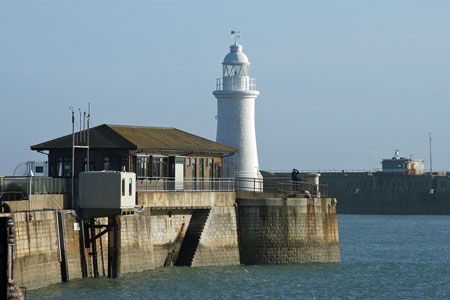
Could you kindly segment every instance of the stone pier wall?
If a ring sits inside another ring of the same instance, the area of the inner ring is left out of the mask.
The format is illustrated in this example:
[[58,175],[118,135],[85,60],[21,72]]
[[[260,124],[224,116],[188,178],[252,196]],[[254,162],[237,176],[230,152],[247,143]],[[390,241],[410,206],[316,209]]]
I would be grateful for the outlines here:
[[[335,262],[340,260],[339,241],[335,200],[330,198],[315,199],[293,198],[281,198],[277,195],[251,198],[236,197],[236,193],[146,193],[137,199],[145,208],[136,210],[134,214],[120,216],[121,234],[121,274],[150,270],[170,264],[175,261],[195,209],[210,210],[191,266],[215,266],[245,264],[276,264],[310,262]],[[62,281],[56,213],[52,210],[30,212],[18,212],[12,214],[16,225],[16,242],[14,256],[14,276],[19,285],[31,289],[42,287]],[[82,277],[78,218],[73,215],[73,211],[66,210],[64,215],[65,225],[65,237],[68,272],[70,281]],[[107,275],[109,233],[96,240],[98,268],[100,277]],[[87,271],[88,278],[94,276],[92,250],[86,247]],[[108,218],[97,218],[95,225],[107,224]],[[96,228],[93,235],[98,235],[106,228]],[[90,239],[91,232],[86,232],[86,239]]]
[[245,264],[280,264],[314,262],[340,262],[339,240],[335,200],[330,198],[307,199],[303,198],[266,198],[264,199],[237,199],[239,210],[239,222],[241,262]]
[[169,255],[171,255],[176,252],[179,248],[184,237],[191,218],[193,210],[187,210],[152,210],[151,213],[152,235],[154,258],[155,267],[163,267]]
[[[31,289],[42,287],[54,283],[61,282],[61,268],[59,252],[59,243],[56,219],[56,215],[54,211],[33,211],[30,213],[12,213],[16,228],[16,241],[14,249],[14,278],[19,285]],[[74,223],[78,223],[73,215],[65,214],[65,224],[67,255],[67,261],[70,279],[81,278],[80,252],[79,243],[79,231],[74,230]]]
[[138,272],[156,269],[155,268],[154,247],[153,247],[151,218],[149,210],[144,210],[142,213],[133,215],[121,216],[121,273],[123,274],[133,272]]
[[195,255],[191,266],[215,266],[236,265],[240,265],[239,252],[238,237],[235,207],[233,206],[225,206],[221,207],[213,207],[211,211],[204,229]]

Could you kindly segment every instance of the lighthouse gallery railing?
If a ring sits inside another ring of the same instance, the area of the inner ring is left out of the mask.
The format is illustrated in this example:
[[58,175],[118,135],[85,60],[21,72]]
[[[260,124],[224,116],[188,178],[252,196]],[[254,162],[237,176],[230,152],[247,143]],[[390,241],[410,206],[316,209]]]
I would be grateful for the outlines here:
[[[233,90],[248,90],[252,91],[256,90],[256,79],[254,78],[249,78],[248,80],[244,80],[243,81],[241,77],[230,77],[231,83],[229,87]],[[218,91],[224,90],[224,85],[223,78],[217,78],[216,83],[216,90],[220,90]]]

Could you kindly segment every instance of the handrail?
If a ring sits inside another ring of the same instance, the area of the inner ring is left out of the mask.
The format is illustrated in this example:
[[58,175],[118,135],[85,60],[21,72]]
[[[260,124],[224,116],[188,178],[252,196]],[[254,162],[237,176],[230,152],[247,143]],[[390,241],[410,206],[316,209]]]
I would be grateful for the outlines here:
[[34,176],[7,176],[1,177],[0,188],[1,192],[15,191],[19,192],[20,191],[24,193],[29,193],[30,181],[32,179],[32,194],[62,194],[69,193],[70,189],[70,178],[58,178],[54,177]]
[[236,190],[258,192],[264,192],[271,193],[295,195],[300,194],[310,193],[314,196],[324,196],[328,195],[328,185],[322,184],[317,185],[309,182],[295,181],[285,179],[281,179],[277,178],[276,179],[268,178],[261,179],[257,178],[246,178],[240,177],[236,179]]

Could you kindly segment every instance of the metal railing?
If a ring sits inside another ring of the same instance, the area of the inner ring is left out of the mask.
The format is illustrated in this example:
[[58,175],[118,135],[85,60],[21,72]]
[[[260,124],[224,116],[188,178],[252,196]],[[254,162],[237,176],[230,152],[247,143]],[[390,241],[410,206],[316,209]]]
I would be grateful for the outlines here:
[[236,178],[236,183],[235,188],[236,190],[258,192],[263,192],[270,193],[294,195],[299,194],[304,194],[306,191],[310,193],[314,196],[318,195],[320,193],[321,196],[328,196],[328,185],[322,184],[317,185],[309,182],[294,181],[283,179],[269,179],[247,178]]
[[[231,89],[232,90],[248,90],[252,91],[256,90],[256,79],[254,78],[248,78],[248,80],[244,80],[240,77],[231,77],[228,79],[232,81],[228,87],[228,83],[226,87]],[[220,90],[218,91],[224,90],[224,83],[223,78],[217,78],[216,83],[216,90]]]
[[137,192],[162,192],[166,191],[185,192],[195,191],[196,192],[208,192],[212,191],[219,192],[231,192],[235,190],[233,178],[214,178],[210,179],[206,178],[198,178],[197,180],[189,179],[177,179],[173,177],[138,177],[136,183],[136,188]]
[[32,189],[31,194],[62,194],[71,192],[71,183],[70,178],[57,178],[36,176],[34,177],[26,177],[9,176],[5,177],[0,177],[0,192],[22,192],[28,195],[30,187],[30,180],[33,180],[31,185]]
[[[308,173],[317,173],[321,174],[324,173],[341,173],[345,174],[352,173],[373,173],[380,172],[383,170],[380,168],[374,168],[372,169],[327,169],[307,170],[299,170],[300,175],[301,174]],[[292,170],[261,170],[268,173],[281,174],[291,174]]]

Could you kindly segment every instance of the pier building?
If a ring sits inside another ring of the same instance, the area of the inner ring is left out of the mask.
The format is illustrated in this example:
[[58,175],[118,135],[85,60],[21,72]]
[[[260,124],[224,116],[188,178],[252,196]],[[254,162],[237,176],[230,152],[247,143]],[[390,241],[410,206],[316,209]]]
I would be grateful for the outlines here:
[[400,157],[399,150],[395,150],[394,156],[390,159],[382,159],[382,172],[389,173],[399,173],[413,175],[417,175],[425,173],[424,164],[424,159],[417,159]]
[[[105,170],[135,172],[138,178],[159,178],[163,180],[170,177],[182,181],[186,179],[195,182],[205,179],[222,178],[223,164],[223,156],[231,156],[239,150],[175,128],[103,124],[89,129],[89,148],[90,156],[89,171],[96,171]],[[65,136],[31,146],[31,150],[48,153],[48,174],[52,177],[71,177],[73,136],[69,134]],[[79,173],[87,170],[87,148],[80,148],[75,153],[74,174],[77,178]],[[75,132],[75,140],[86,141],[87,131]]]

